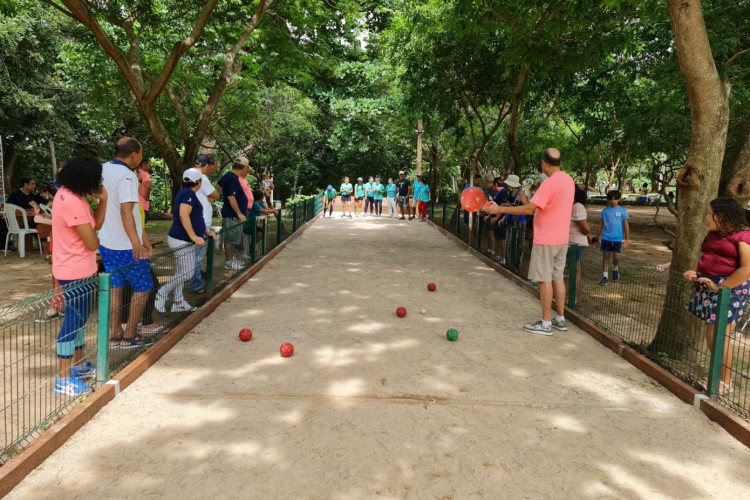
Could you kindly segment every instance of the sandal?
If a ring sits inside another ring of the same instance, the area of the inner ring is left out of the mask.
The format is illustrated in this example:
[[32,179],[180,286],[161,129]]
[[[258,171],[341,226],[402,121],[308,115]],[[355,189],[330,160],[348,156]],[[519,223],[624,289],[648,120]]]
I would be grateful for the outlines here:
[[132,349],[144,347],[154,344],[156,340],[146,339],[138,335],[134,337],[129,337],[121,338],[119,346],[116,348],[125,349]]

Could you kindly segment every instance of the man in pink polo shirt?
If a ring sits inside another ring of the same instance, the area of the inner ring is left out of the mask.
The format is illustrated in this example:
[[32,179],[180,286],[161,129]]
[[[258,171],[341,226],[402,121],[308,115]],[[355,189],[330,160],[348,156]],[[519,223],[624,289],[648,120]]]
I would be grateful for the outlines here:
[[[534,238],[528,277],[539,282],[542,319],[535,323],[522,326],[524,330],[531,333],[548,336],[552,335],[552,327],[564,332],[568,329],[564,317],[565,295],[565,285],[563,275],[567,253],[570,223],[575,190],[574,180],[561,169],[561,158],[559,150],[552,148],[544,150],[542,157],[542,171],[547,176],[528,204],[515,207],[499,206],[493,202],[483,210],[491,214],[534,215]],[[553,294],[556,301],[557,316],[552,317],[552,302]]]

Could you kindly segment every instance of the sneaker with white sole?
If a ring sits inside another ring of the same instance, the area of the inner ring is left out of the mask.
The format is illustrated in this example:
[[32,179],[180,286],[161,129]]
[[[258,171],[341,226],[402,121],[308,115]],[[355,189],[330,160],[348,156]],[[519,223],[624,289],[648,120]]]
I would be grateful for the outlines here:
[[80,380],[72,377],[67,377],[63,378],[57,377],[54,392],[59,395],[72,396],[78,396],[90,393],[92,392],[92,388]]
[[568,329],[567,324],[565,319],[559,320],[558,319],[553,317],[551,321],[552,323],[552,327],[560,331],[567,331]]
[[544,326],[541,320],[533,324],[524,325],[523,330],[530,333],[547,336],[552,336],[552,328]]
[[160,313],[165,313],[166,311],[166,307],[165,309],[167,297],[160,294],[158,291],[155,297],[154,306],[156,310]]
[[230,261],[225,264],[225,269],[230,270],[241,270],[243,267],[241,263],[235,260]]
[[194,312],[197,308],[191,305],[186,301],[181,302],[176,302],[172,304],[171,311],[172,313],[183,312]]
[[80,365],[70,367],[71,377],[75,379],[85,379],[94,377],[96,373],[96,368],[90,361],[86,361],[86,362]]
[[612,271],[612,280],[614,281],[618,281],[620,277],[619,268],[613,268]]

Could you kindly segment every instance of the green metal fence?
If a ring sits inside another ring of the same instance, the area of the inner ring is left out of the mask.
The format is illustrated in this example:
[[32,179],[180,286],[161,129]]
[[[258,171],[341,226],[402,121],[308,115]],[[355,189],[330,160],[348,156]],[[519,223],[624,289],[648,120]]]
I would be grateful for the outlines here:
[[[577,247],[570,250],[566,271],[568,307],[582,315],[616,338],[640,352],[683,380],[700,389],[744,419],[750,421],[750,332],[748,312],[743,320],[732,327],[728,335],[713,335],[711,346],[708,342],[705,323],[687,311],[685,307],[695,291],[695,285],[685,281],[681,274],[669,271],[661,272],[654,267],[624,254],[621,258],[619,279],[602,287],[602,257],[597,248],[583,248],[579,264]],[[501,253],[492,226],[481,216],[471,216],[455,205],[437,203],[430,208],[431,220],[474,248],[497,261],[516,274],[526,279],[533,240],[533,223],[511,224],[505,228],[505,251]],[[726,331],[726,316],[731,298],[728,290],[721,290],[722,308],[717,314],[716,331]],[[469,217],[473,217],[471,232],[469,226]]]
[[[2,465],[86,396],[57,395],[55,391],[56,376],[60,375],[57,358],[57,338],[65,317],[75,311],[65,311],[65,303],[74,300],[74,306],[85,302],[88,318],[81,330],[83,356],[76,364],[92,363],[96,368],[85,381],[93,388],[102,384],[169,331],[190,312],[187,305],[175,307],[175,290],[181,290],[184,302],[193,307],[200,307],[239,274],[248,269],[322,211],[322,196],[288,205],[279,215],[267,215],[221,228],[214,240],[208,239],[202,252],[193,244],[162,249],[151,258],[147,267],[155,286],[149,292],[135,293],[128,287],[112,288],[112,274],[104,273],[0,308],[0,342],[4,359],[0,373],[4,389],[0,404],[3,438],[0,459]],[[200,263],[200,275],[195,273],[196,257]]]

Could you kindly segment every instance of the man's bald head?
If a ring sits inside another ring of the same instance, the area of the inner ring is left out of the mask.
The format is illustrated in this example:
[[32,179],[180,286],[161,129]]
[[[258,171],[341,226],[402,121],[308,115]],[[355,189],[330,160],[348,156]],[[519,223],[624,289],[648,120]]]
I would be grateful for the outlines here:
[[549,148],[545,149],[542,155],[542,162],[547,164],[553,167],[561,167],[561,155],[559,150],[555,148]]

